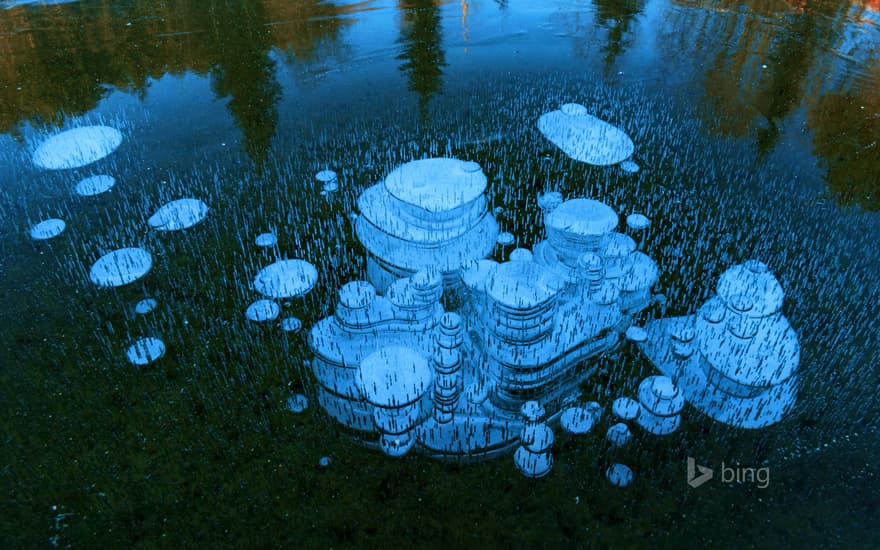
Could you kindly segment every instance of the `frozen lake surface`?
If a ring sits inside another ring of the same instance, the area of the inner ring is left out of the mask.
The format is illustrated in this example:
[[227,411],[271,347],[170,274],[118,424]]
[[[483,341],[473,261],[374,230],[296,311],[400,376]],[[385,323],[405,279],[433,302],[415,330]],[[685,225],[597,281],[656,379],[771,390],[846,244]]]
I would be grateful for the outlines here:
[[[761,1],[680,0],[226,1],[0,1],[0,330],[6,506],[0,537],[11,547],[157,545],[173,536],[179,546],[397,547],[631,547],[657,540],[663,545],[876,547],[880,332],[880,5],[875,0]],[[528,404],[563,371],[575,382],[547,403]],[[537,344],[553,337],[568,355],[557,363]],[[468,461],[466,440],[481,450],[480,462]],[[391,334],[376,352],[370,339]],[[579,348],[602,341],[601,354]]]

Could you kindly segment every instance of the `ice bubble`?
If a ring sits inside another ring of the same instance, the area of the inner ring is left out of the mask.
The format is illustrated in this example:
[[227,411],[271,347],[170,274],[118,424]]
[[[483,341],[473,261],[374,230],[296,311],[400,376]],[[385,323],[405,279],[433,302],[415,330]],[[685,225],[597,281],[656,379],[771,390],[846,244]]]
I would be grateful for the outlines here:
[[142,366],[147,365],[157,360],[163,356],[166,350],[164,342],[158,338],[150,337],[146,337],[138,340],[126,349],[126,356],[129,362],[135,365]]
[[266,299],[262,299],[256,301],[249,305],[245,312],[245,315],[248,320],[259,322],[268,321],[276,319],[280,313],[280,307],[276,302]]
[[289,332],[294,332],[299,331],[302,327],[302,321],[295,317],[287,317],[281,321],[281,327],[284,331]]
[[567,103],[569,104],[564,104],[560,107],[560,111],[564,114],[570,116],[584,116],[589,114],[589,113],[585,106],[575,103]]
[[280,299],[289,298],[304,295],[313,288],[317,280],[317,270],[313,265],[305,261],[296,259],[278,261],[262,269],[256,276],[254,282],[255,289],[265,296]]
[[20,6],[37,5],[55,5],[71,3],[79,1],[80,0],[10,0],[5,2],[0,2],[0,7],[1,7],[7,10]]
[[739,311],[748,311],[750,315],[758,317],[767,317],[777,312],[781,309],[784,298],[784,291],[778,281],[769,270],[766,264],[756,260],[750,260],[743,264],[733,266],[724,272],[719,279],[716,289],[718,297],[728,305],[735,306],[740,305]]
[[498,304],[509,309],[530,309],[542,306],[554,298],[564,286],[565,282],[556,274],[536,263],[530,262],[508,262],[496,266],[491,272],[485,282],[485,288],[490,298]]
[[208,212],[208,207],[205,203],[198,199],[190,198],[184,198],[168,203],[157,210],[155,214],[148,219],[148,225],[160,231],[172,231],[185,229],[193,226],[204,220]]
[[287,406],[290,411],[294,413],[300,413],[306,410],[308,406],[308,399],[305,395],[299,394],[293,394],[287,401]]
[[597,200],[582,198],[576,198],[564,202],[554,209],[547,218],[546,224],[549,238],[558,235],[560,239],[577,241],[586,236],[601,236],[615,229],[619,222],[618,214],[610,206]]
[[532,261],[533,257],[533,253],[529,249],[523,248],[517,248],[510,252],[509,259],[511,261],[526,261],[524,262]]
[[508,232],[500,232],[497,237],[497,243],[504,246],[510,245],[515,242],[515,237],[512,233]]
[[631,469],[625,465],[617,463],[613,463],[606,471],[606,476],[612,484],[618,487],[625,487],[631,484],[634,478],[634,475]]
[[640,406],[638,402],[630,398],[622,397],[614,400],[612,407],[612,411],[615,416],[624,420],[634,420],[638,415],[640,410]]
[[622,161],[619,166],[622,171],[628,174],[633,174],[637,173],[640,169],[638,164],[630,160]]
[[32,239],[37,240],[46,240],[60,235],[66,229],[66,224],[63,220],[56,218],[52,218],[40,222],[31,227],[29,233]]
[[487,184],[487,180],[478,163],[450,158],[431,158],[408,162],[394,169],[385,179],[385,187],[391,195],[407,204],[416,206],[432,213],[449,211],[477,200],[483,193]]
[[537,400],[528,400],[520,407],[520,413],[523,418],[530,422],[536,422],[543,418],[546,413],[546,409]]
[[618,163],[630,157],[634,150],[634,144],[628,135],[621,130],[589,114],[584,106],[577,104],[566,104],[559,110],[544,114],[539,118],[538,126],[541,133],[574,160],[596,165],[609,165]]
[[645,329],[641,327],[635,326],[630,326],[626,331],[625,335],[628,340],[638,343],[643,342],[647,339],[647,333]]
[[94,196],[105,192],[111,189],[116,184],[116,180],[114,177],[107,175],[94,175],[85,178],[78,183],[75,188],[75,192],[81,196]]
[[40,168],[57,170],[75,168],[87,165],[105,157],[114,151],[122,143],[122,134],[116,129],[105,126],[86,126],[65,131],[52,136],[38,146],[33,155],[33,163]]
[[560,419],[560,423],[564,430],[572,434],[584,434],[589,432],[592,428],[597,418],[594,410],[586,407],[571,407],[563,411]]
[[90,279],[92,283],[104,287],[112,287],[121,286],[132,282],[144,276],[152,268],[152,258],[149,252],[140,248],[121,248],[106,254],[97,260],[90,269]]
[[255,244],[259,247],[269,247],[274,246],[277,242],[277,235],[273,232],[267,232],[261,234],[257,236],[255,240]]
[[156,299],[151,298],[145,298],[137,303],[134,309],[135,313],[142,315],[147,314],[151,312],[156,308],[158,304]]
[[315,177],[319,181],[325,184],[329,182],[337,180],[337,175],[335,171],[327,169],[318,172]]
[[634,213],[627,216],[626,220],[627,226],[631,229],[636,231],[645,229],[650,226],[650,219],[646,216],[642,214],[638,213]]
[[537,200],[539,208],[546,211],[551,211],[559,206],[564,202],[563,195],[559,192],[546,192],[548,193],[539,194]]
[[624,445],[631,439],[631,432],[626,424],[622,423],[617,423],[609,428],[606,434],[606,439],[613,445],[617,447]]
[[368,402],[378,407],[397,408],[417,401],[431,385],[432,371],[426,358],[416,351],[402,346],[387,346],[372,353],[361,361],[359,371],[361,387]]

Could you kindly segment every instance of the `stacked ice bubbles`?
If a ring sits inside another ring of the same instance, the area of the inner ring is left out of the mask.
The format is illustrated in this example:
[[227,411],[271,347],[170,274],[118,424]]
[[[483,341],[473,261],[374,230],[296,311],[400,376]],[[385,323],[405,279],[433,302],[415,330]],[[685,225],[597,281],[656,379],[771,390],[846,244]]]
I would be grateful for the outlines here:
[[795,402],[797,389],[797,369],[800,357],[800,349],[797,335],[781,311],[784,295],[782,287],[764,263],[754,259],[730,268],[721,275],[715,295],[702,305],[697,315],[656,321],[648,327],[649,339],[643,346],[649,357],[663,372],[674,379],[688,402],[712,418],[731,425],[748,428],[760,428],[779,421]]
[[368,251],[367,277],[379,292],[383,292],[396,278],[409,276],[423,268],[434,265],[442,272],[445,287],[456,286],[459,282],[458,272],[463,263],[487,257],[492,251],[498,232],[497,222],[488,210],[485,191],[487,179],[478,163],[450,158],[432,158],[408,162],[392,170],[384,181],[366,189],[357,200],[360,213],[356,226],[358,237]]
[[538,353],[539,348],[551,345],[547,340],[554,328],[557,298],[565,283],[560,277],[540,265],[532,262],[507,262],[496,266],[487,279],[485,287],[489,301],[490,329],[495,340],[508,344],[498,346],[495,367],[497,371],[492,373],[498,393],[509,398],[538,390],[557,374],[552,366],[519,361],[519,354]]

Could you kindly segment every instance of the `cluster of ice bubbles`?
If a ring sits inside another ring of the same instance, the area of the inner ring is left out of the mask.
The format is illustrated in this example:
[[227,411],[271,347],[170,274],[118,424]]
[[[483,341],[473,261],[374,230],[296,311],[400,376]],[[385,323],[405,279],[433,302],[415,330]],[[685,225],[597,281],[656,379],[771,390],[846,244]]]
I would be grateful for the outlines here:
[[[309,333],[319,405],[363,443],[396,457],[412,452],[453,461],[482,460],[512,451],[516,466],[528,477],[541,477],[551,471],[556,426],[575,438],[586,435],[603,421],[604,404],[578,402],[579,386],[595,371],[589,359],[624,344],[636,346],[661,372],[643,379],[634,397],[615,398],[604,437],[613,448],[629,444],[635,428],[657,437],[679,430],[686,404],[720,422],[744,428],[758,428],[778,422],[794,403],[799,350],[797,338],[780,311],[782,291],[766,265],[756,260],[732,267],[721,277],[715,297],[695,315],[634,324],[635,317],[653,303],[665,303],[665,296],[654,293],[660,270],[640,244],[651,220],[636,211],[626,215],[626,229],[619,231],[619,214],[602,202],[585,198],[564,199],[558,192],[543,193],[538,200],[547,238],[528,248],[520,245],[503,264],[487,259],[497,246],[512,246],[517,236],[501,231],[485,196],[486,178],[477,162],[433,157],[405,163],[359,195],[356,232],[367,253],[366,280],[348,282],[340,290],[334,314],[318,322]],[[616,164],[626,173],[637,173],[633,143],[624,132],[589,114],[582,105],[569,104],[538,119],[539,130],[573,159],[601,166]],[[610,463],[605,474],[614,486],[630,485],[636,474],[624,464]]]
[[[520,245],[503,264],[487,259],[497,247],[513,245],[517,236],[501,231],[485,194],[487,179],[478,162],[447,158],[432,158],[404,163],[358,197],[359,215],[352,215],[357,235],[366,252],[366,279],[342,286],[333,316],[317,321],[308,334],[317,399],[324,411],[362,442],[397,457],[412,451],[449,461],[483,460],[511,452],[518,468],[529,477],[543,477],[553,468],[554,426],[575,437],[585,436],[603,421],[604,404],[578,401],[579,388],[596,370],[590,359],[626,343],[637,346],[661,373],[642,380],[635,398],[621,396],[612,403],[613,422],[604,431],[611,447],[626,445],[632,437],[631,425],[658,437],[678,430],[686,404],[720,422],[754,429],[778,422],[795,402],[799,356],[798,338],[781,312],[783,290],[764,263],[751,261],[724,272],[714,295],[696,314],[635,324],[636,315],[665,298],[655,292],[660,270],[640,244],[651,221],[639,212],[630,212],[622,229],[617,211],[599,201],[547,192],[538,197],[546,238],[528,248]],[[589,114],[582,105],[568,104],[539,118],[538,129],[572,159],[602,166],[616,164],[627,173],[636,173],[633,141],[621,130]],[[260,296],[243,310],[247,320],[263,324],[280,318],[284,302],[307,294],[317,282],[317,269],[305,259],[280,259],[260,269],[251,286]],[[88,165],[113,152],[123,142],[119,131],[104,126],[78,128],[49,137],[34,153],[34,163],[44,169],[66,169]],[[91,265],[90,281],[101,288],[127,285],[148,275],[154,258],[145,248],[127,247],[108,252]],[[153,231],[181,231],[197,225],[210,213],[207,204],[189,196],[164,205],[145,221]],[[164,341],[148,334],[129,345],[125,356],[135,365],[148,365],[166,354]],[[116,179],[100,173],[78,183],[77,194],[90,196],[113,189]],[[64,230],[64,221],[50,218],[31,227],[33,239],[53,238]],[[611,463],[605,472],[611,484],[623,487],[633,482],[634,472],[624,464]],[[336,173],[325,168],[316,175],[325,196],[339,189]],[[309,405],[307,396],[295,393],[286,403],[290,412],[301,412]],[[254,239],[257,247],[278,247],[275,229]],[[138,314],[148,315],[159,303],[148,296],[134,306]],[[278,323],[283,331],[299,331],[303,321],[290,315]]]
[[[39,168],[57,170],[80,168],[98,161],[113,153],[122,144],[122,135],[117,129],[106,126],[84,126],[54,134],[40,144],[33,153],[32,162]],[[245,317],[251,321],[262,322],[277,318],[282,308],[277,301],[305,295],[317,282],[317,270],[304,260],[280,260],[266,267],[257,274],[252,286],[266,298],[255,301],[245,309]],[[143,247],[122,247],[105,253],[92,264],[89,273],[90,282],[101,288],[118,287],[131,284],[147,276],[153,266],[153,254]],[[146,226],[157,232],[175,232],[190,229],[206,219],[211,209],[199,198],[186,197],[171,201],[157,209],[146,221]],[[166,346],[162,339],[153,334],[136,338],[126,349],[125,356],[131,364],[141,366],[151,364],[165,355]],[[116,178],[106,174],[95,174],[82,179],[74,188],[76,195],[90,197],[110,191],[116,185]],[[63,219],[51,218],[34,224],[28,233],[35,240],[51,239],[61,234],[67,226]],[[145,297],[134,306],[134,312],[139,315],[148,315],[158,307],[158,301],[152,297]],[[284,331],[297,332],[303,324],[299,319],[291,316],[282,320],[280,324]],[[274,232],[261,235],[255,240],[258,247],[272,247],[278,243]]]

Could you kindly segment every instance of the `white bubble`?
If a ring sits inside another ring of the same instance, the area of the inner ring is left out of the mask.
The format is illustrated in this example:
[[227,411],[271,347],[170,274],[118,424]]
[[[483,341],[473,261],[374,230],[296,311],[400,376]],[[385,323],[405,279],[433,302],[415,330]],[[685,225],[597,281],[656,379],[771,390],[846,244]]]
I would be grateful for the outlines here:
[[93,175],[82,180],[76,185],[75,190],[76,193],[81,196],[94,196],[106,192],[116,185],[116,181],[114,177],[107,175]]
[[152,216],[148,220],[148,225],[160,231],[172,231],[185,229],[194,226],[206,218],[209,209],[207,205],[199,199],[187,198],[173,201],[163,206]]
[[157,360],[163,356],[166,350],[164,342],[157,338],[150,337],[140,339],[126,349],[126,356],[130,363],[135,365],[142,366],[149,364]]
[[277,242],[277,237],[275,233],[271,232],[267,232],[261,234],[257,236],[255,240],[255,244],[259,247],[269,247],[274,246]]
[[623,464],[615,463],[610,466],[606,471],[606,476],[612,484],[618,487],[625,487],[631,484],[634,478],[634,474],[630,468]]
[[152,267],[152,258],[149,252],[140,248],[121,248],[106,254],[97,260],[90,270],[90,281],[98,286],[109,287],[121,286],[132,282],[146,275]]
[[639,165],[632,161],[628,160],[620,163],[620,169],[624,172],[629,174],[633,174],[637,173],[640,169]]
[[135,313],[142,315],[147,314],[151,312],[156,308],[158,304],[157,300],[150,298],[145,298],[137,303],[134,309]]
[[280,324],[282,329],[287,332],[294,332],[299,331],[302,327],[302,321],[295,317],[289,317],[282,320]]
[[308,406],[308,399],[305,395],[299,394],[293,394],[287,401],[287,406],[290,411],[294,413],[300,413],[306,410]]
[[52,136],[38,146],[33,155],[33,162],[36,166],[47,169],[67,169],[81,167],[101,159],[113,152],[122,143],[122,135],[118,130],[105,126],[86,126],[65,131]]
[[543,114],[538,121],[538,126],[541,133],[574,160],[596,165],[609,165],[618,163],[631,156],[634,150],[634,144],[628,135],[618,128],[589,114],[586,108],[578,104],[566,104],[559,110]]
[[66,229],[66,224],[63,220],[56,218],[48,219],[32,226],[29,233],[32,239],[37,240],[46,240],[60,235]]
[[280,313],[280,306],[274,301],[266,299],[262,299],[254,302],[246,309],[245,313],[246,319],[257,322],[268,321],[276,319]]
[[317,280],[317,271],[313,265],[305,261],[295,259],[278,261],[264,268],[255,276],[254,286],[257,291],[268,297],[281,299],[304,295],[313,288]]
[[502,232],[498,234],[497,239],[498,244],[505,246],[513,244],[515,241],[515,237],[512,233],[508,232]]

